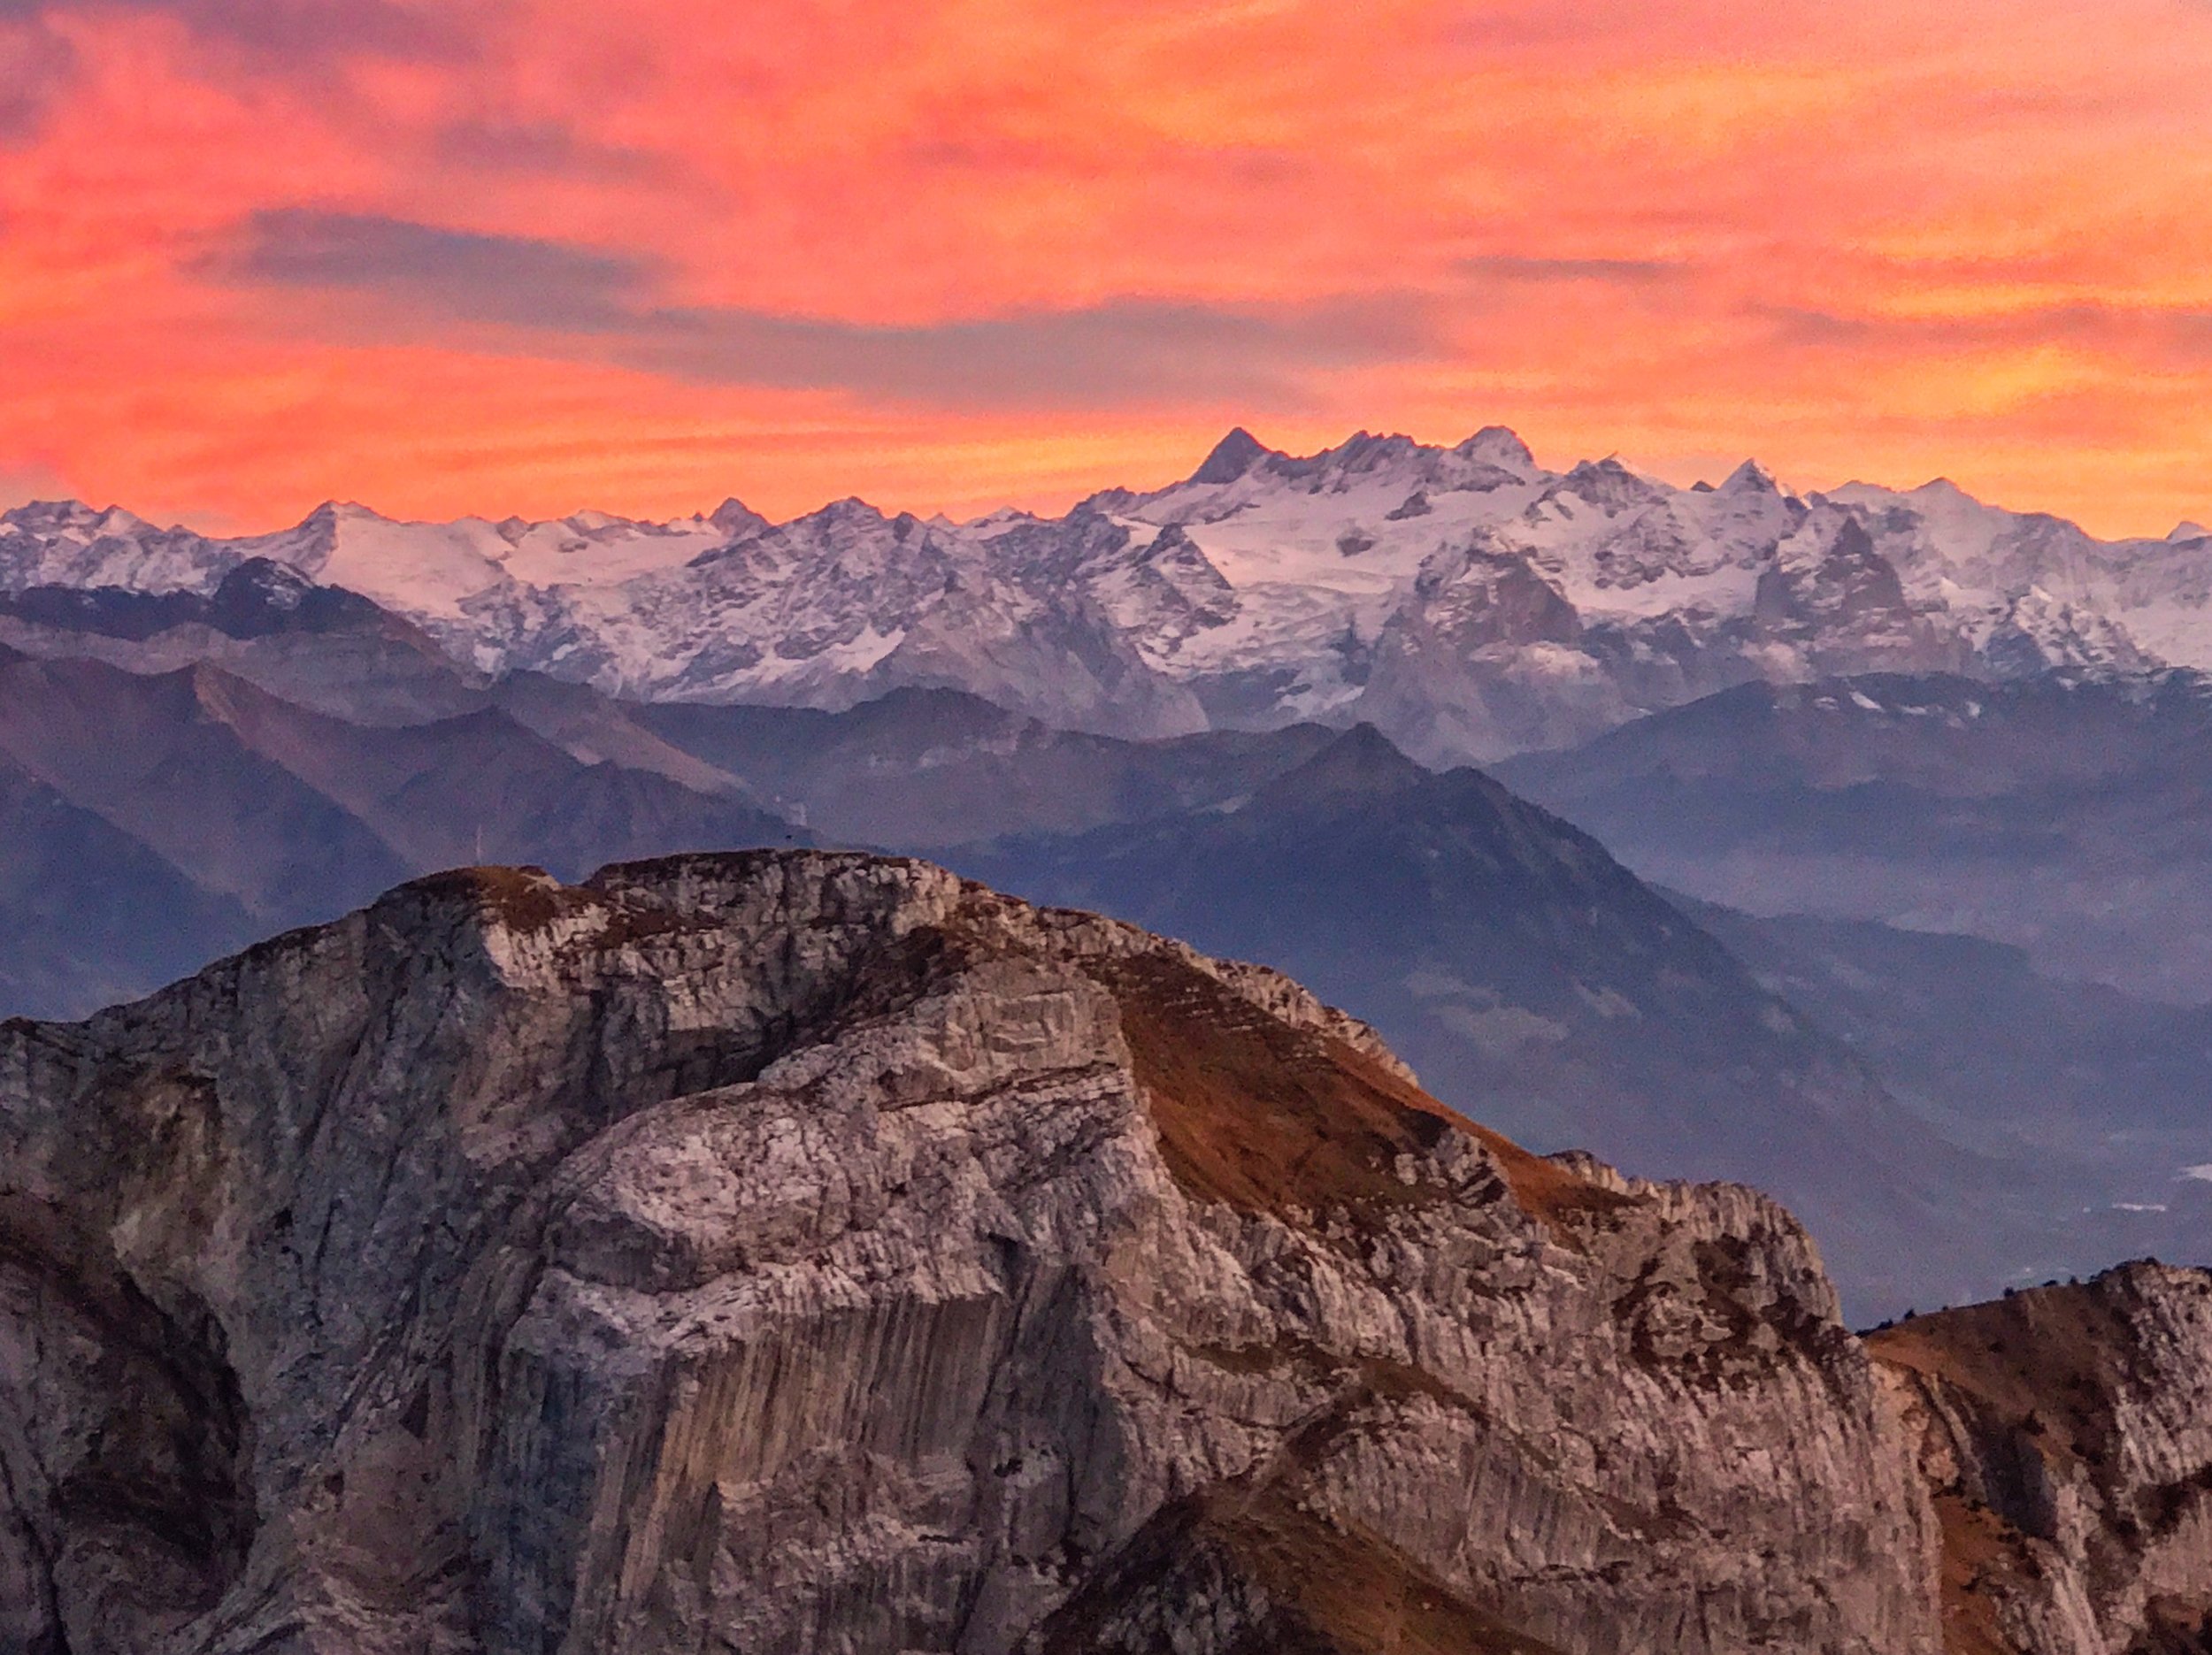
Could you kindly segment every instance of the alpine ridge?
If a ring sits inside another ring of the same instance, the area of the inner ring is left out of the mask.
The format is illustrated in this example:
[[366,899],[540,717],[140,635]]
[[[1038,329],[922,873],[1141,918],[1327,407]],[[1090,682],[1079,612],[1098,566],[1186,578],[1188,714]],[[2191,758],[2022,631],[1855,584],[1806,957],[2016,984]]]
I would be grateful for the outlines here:
[[1424,762],[1477,761],[1569,743],[1737,684],[1874,672],[1951,672],[2001,680],[2058,670],[2113,674],[2212,668],[2212,543],[2186,526],[2164,539],[2103,543],[2059,518],[1988,508],[1940,479],[1908,492],[1861,484],[1800,497],[1748,461],[1719,484],[1676,489],[1609,459],[1547,471],[1512,433],[1492,427],[1450,448],[1363,433],[1319,455],[1292,457],[1233,431],[1187,480],[1154,492],[1109,489],[1056,518],[1007,510],[969,523],[887,515],[855,498],[774,525],[731,500],[711,514],[656,524],[585,512],[551,522],[395,523],[359,505],[324,505],[291,530],[225,540],[66,501],[0,513],[0,594],[50,611],[46,587],[219,599],[234,571],[251,565],[369,598],[472,672],[546,672],[633,700],[762,702],[838,709],[901,686],[963,689],[1058,727],[1150,738],[1216,728],[1371,721]]
[[[703,1649],[791,1655],[1463,1651],[2084,1655],[2190,1647],[2212,1605],[2211,1279],[2147,1267],[1860,1342],[1795,1222],[1749,1190],[1632,1182],[1581,1156],[1541,1160],[1441,1107],[1367,1030],[1283,978],[1085,914],[1032,908],[923,862],[797,850],[633,863],[569,887],[532,870],[473,869],[413,883],[335,924],[276,938],[152,998],[77,1023],[0,1027],[0,1645],[49,1655],[641,1655]],[[2061,1386],[2063,1413],[2024,1411],[2022,1378]]]

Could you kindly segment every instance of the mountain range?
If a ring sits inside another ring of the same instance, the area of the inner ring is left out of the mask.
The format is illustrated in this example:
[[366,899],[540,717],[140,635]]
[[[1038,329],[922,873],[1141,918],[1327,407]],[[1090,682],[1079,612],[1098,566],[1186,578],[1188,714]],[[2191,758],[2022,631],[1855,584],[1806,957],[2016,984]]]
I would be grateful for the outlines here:
[[2102,542],[2058,518],[1987,508],[1941,480],[1906,492],[1858,484],[1800,497],[1748,461],[1718,485],[1669,487],[1609,459],[1548,471],[1510,432],[1491,427],[1450,448],[1363,433],[1312,456],[1289,456],[1233,431],[1187,479],[1159,490],[1100,492],[1058,517],[1007,510],[966,523],[891,515],[853,499],[775,525],[732,500],[710,514],[655,524],[587,512],[550,522],[396,523],[358,505],[326,505],[280,533],[224,540],[73,502],[36,503],[0,515],[0,588],[19,620],[50,615],[57,587],[173,600],[132,609],[129,625],[208,624],[182,598],[220,602],[226,579],[252,565],[368,598],[472,672],[539,672],[633,700],[847,707],[900,686],[956,687],[1062,728],[1146,737],[1299,723],[1371,723],[1425,762],[1478,762],[1570,742],[1736,684],[1884,671],[1944,671],[2001,681],[2063,669],[2105,674],[2212,668],[2212,544],[2191,525],[2162,540]]
[[[885,519],[852,502],[776,526],[734,505],[680,523],[400,525],[334,508],[280,535],[225,542],[68,505],[9,513],[0,559],[0,1015],[75,1015],[143,993],[272,931],[334,920],[401,879],[463,864],[527,863],[576,879],[603,863],[680,851],[816,843],[919,853],[1034,900],[1098,909],[1292,972],[1384,1031],[1441,1097],[1545,1150],[1590,1149],[1638,1174],[1735,1177],[1776,1191],[1810,1222],[1856,1316],[1961,1300],[2147,1253],[2203,1260],[2212,1232],[2212,1145],[2200,1103],[2212,1061],[2212,872],[2200,760],[2212,697],[2193,669],[2151,660],[2147,567],[2186,571],[2189,544],[2103,548],[2058,525],[1959,507],[1942,489],[1793,499],[1750,466],[1716,488],[1667,489],[1607,464],[1542,473],[1508,434],[1490,431],[1450,451],[1371,438],[1296,461],[1234,436],[1174,489],[1100,495],[1056,521],[1007,513],[966,525]],[[1221,666],[1231,641],[1291,650],[1293,612],[1361,645],[1326,694]],[[611,682],[588,648],[511,653],[491,619],[588,612],[644,653]],[[2071,643],[2024,653],[1983,598],[2025,578],[2078,600]],[[1497,576],[1484,627],[1424,536],[1440,535]],[[1167,576],[1210,599],[1171,650],[1131,617],[1164,617]],[[1465,769],[1463,753],[1594,728],[1589,739]],[[737,678],[687,675],[741,635],[765,641]],[[855,670],[845,627],[864,609],[887,650]],[[2137,604],[2126,648],[2082,617]],[[1509,705],[1518,733],[1468,734]],[[667,643],[680,622],[712,646]]]

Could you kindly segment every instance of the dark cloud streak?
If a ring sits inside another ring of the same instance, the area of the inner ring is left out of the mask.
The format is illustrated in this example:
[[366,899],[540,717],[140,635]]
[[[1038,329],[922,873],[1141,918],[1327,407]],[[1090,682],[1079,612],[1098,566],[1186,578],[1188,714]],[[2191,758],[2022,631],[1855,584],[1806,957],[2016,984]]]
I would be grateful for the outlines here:
[[379,295],[464,320],[603,334],[634,326],[658,274],[647,261],[534,239],[480,234],[380,216],[287,207],[257,212],[203,268],[234,282]]
[[1688,266],[1671,261],[1593,257],[1551,257],[1494,255],[1460,259],[1455,267],[1463,275],[1532,283],[1590,281],[1632,286],[1642,286],[1673,280],[1687,273]]
[[50,106],[73,83],[79,66],[76,54],[67,41],[47,27],[43,20],[0,0],[0,143],[24,137],[35,132]]
[[1161,298],[1125,298],[1071,310],[1032,311],[916,326],[887,326],[664,302],[663,272],[646,260],[541,240],[486,234],[375,216],[294,207],[258,213],[202,270],[225,281],[355,297],[374,306],[378,326],[420,330],[458,322],[517,331],[508,346],[610,361],[664,375],[702,381],[823,388],[972,406],[1083,406],[1200,395],[1284,401],[1309,373],[1422,355],[1440,336],[1432,301],[1414,292],[1362,295],[1286,308],[1234,307]]
[[242,50],[260,60],[303,66],[359,53],[430,61],[467,56],[470,38],[448,12],[397,0],[0,0],[0,19],[39,20],[66,11],[111,11],[172,15],[201,41]]
[[623,182],[666,177],[672,169],[663,157],[641,150],[594,142],[561,123],[470,120],[451,124],[438,131],[433,145],[438,159],[483,172],[554,175]]

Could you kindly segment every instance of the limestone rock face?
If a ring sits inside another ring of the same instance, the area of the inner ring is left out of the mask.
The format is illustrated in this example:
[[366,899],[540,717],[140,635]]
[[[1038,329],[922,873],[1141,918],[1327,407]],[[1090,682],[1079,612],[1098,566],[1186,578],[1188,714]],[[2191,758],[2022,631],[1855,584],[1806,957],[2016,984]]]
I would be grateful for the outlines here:
[[1913,1320],[1875,1337],[1871,1345],[1918,1438],[1944,1535],[1944,1611],[1953,1649],[1978,1655],[2183,1655],[2212,1648],[2212,1273],[2138,1262],[2081,1284],[2022,1292],[2002,1301]]
[[[76,1024],[0,1026],[0,1648],[51,1655],[338,1655],[1142,1651],[1929,1651],[1940,1648],[1939,1532],[1899,1408],[1926,1407],[1845,1331],[1810,1244],[1778,1207],[1743,1189],[1634,1184],[1588,1162],[1540,1161],[1438,1107],[1368,1031],[1282,979],[1087,916],[1032,909],[923,863],[796,851],[634,863],[570,888],[528,871],[477,870],[415,883],[337,924],[279,938],[152,999]],[[2198,1452],[2185,1409],[2168,1421],[2173,1466]]]

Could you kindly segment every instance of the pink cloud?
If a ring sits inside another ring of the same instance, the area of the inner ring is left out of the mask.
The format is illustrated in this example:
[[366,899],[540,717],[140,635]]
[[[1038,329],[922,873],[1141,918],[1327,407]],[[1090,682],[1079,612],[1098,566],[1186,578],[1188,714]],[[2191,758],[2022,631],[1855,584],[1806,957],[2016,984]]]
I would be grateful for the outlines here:
[[1269,409],[1284,441],[1368,425],[1450,439],[1494,418],[1519,425],[1556,457],[1621,449],[1661,469],[1756,449],[1803,481],[1937,473],[2119,531],[2212,510],[2188,464],[2205,439],[2212,240],[2200,212],[2212,165],[2211,10],[2132,0],[1962,0],[1954,7],[1703,0],[1676,8],[1502,0],[1158,7],[1129,0],[862,0],[835,8],[479,1],[429,7],[197,0],[0,1],[0,341],[13,383],[0,416],[0,469],[35,460],[81,492],[269,518],[336,494],[406,510],[679,509],[737,492],[793,508],[856,489],[912,507],[1050,497],[1177,470],[1227,422]]

